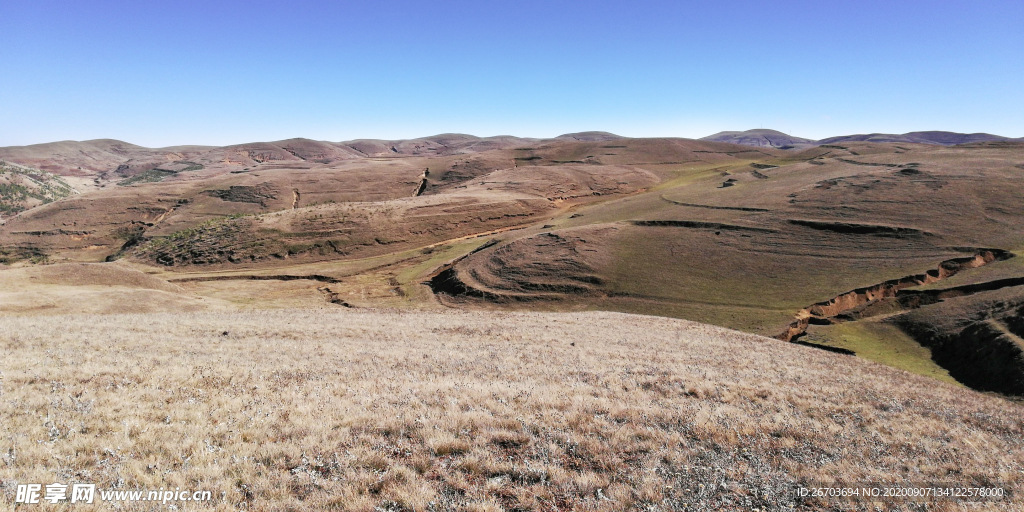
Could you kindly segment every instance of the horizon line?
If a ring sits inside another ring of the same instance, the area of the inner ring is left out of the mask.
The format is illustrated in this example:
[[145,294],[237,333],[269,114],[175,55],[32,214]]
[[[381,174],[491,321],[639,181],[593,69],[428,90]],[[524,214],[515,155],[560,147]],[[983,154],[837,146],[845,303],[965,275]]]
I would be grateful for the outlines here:
[[29,144],[20,144],[0,146],[6,148],[25,147],[64,143],[86,143],[102,141],[115,141],[149,149],[161,149],[192,146],[214,148],[259,143],[269,143],[300,139],[337,144],[368,140],[394,142],[420,140],[448,136],[467,136],[482,139],[491,139],[505,137],[536,141],[553,140],[573,135],[592,134],[604,134],[622,138],[635,139],[651,139],[672,138],[700,140],[723,133],[733,133],[738,134],[764,130],[777,132],[787,136],[805,139],[812,142],[818,142],[832,138],[873,135],[904,135],[924,133],[946,133],[964,135],[989,135],[1015,141],[1024,140],[1024,137],[1014,137],[985,132],[959,132],[947,130],[917,130],[900,133],[870,132],[834,135],[817,139],[808,138],[769,128],[752,128],[745,130],[721,130],[702,137],[688,137],[676,135],[642,136],[619,135],[613,132],[601,130],[588,130],[565,133],[550,137],[539,137],[502,134],[481,136],[463,132],[444,132],[423,136],[407,138],[386,138],[364,137],[342,140],[319,139],[300,136],[270,140],[257,140],[217,145],[219,144],[186,143],[160,146],[144,146],[121,139],[106,137],[79,140],[73,139],[54,140]]

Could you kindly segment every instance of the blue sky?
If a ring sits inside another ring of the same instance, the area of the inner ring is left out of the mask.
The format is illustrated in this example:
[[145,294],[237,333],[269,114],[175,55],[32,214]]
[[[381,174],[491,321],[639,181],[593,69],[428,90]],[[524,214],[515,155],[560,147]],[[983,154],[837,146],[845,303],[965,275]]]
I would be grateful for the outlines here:
[[223,144],[301,137],[336,141],[357,138],[408,138],[447,132],[545,137],[573,131],[603,130],[629,136],[703,136],[722,130],[768,127],[811,138],[870,132],[898,133],[934,129],[1024,137],[1024,1],[847,1],[614,2],[512,1],[177,1],[173,2],[12,0],[0,3],[0,146],[112,137],[142,145]]

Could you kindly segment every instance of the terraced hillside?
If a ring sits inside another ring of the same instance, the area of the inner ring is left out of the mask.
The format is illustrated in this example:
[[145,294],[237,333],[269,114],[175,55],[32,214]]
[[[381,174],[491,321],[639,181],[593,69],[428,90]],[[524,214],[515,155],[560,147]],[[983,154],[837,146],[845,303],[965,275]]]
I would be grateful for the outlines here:
[[[120,181],[20,213],[0,228],[0,244],[9,261],[98,262],[113,260],[175,284],[189,300],[204,298],[221,307],[260,308],[305,305],[564,310],[598,309],[661,315],[700,321],[864,357],[940,379],[1016,395],[1017,366],[1009,365],[1003,385],[971,378],[992,354],[1018,354],[1010,308],[981,300],[986,292],[1003,294],[1008,305],[1023,295],[1024,205],[1024,143],[1000,141],[951,146],[858,142],[821,145],[800,151],[680,139],[629,139],[599,132],[542,140],[448,135],[410,141],[356,141],[338,144],[296,140],[179,152],[155,168],[170,173],[155,180]],[[956,298],[973,301],[936,335],[928,311]],[[1009,332],[975,337],[973,323],[990,313]],[[971,370],[939,353],[950,347],[956,339],[957,361],[971,361]]]

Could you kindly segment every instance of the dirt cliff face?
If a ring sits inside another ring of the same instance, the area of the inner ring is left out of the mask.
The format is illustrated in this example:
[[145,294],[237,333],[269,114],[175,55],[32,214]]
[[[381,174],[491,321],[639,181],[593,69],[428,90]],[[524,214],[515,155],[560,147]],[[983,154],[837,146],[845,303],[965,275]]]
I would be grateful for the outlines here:
[[[830,300],[812,305],[799,311],[795,319],[777,338],[786,341],[805,343],[802,338],[810,326],[862,320],[881,319],[898,327],[922,345],[931,349],[931,358],[955,379],[976,389],[1024,397],[1024,341],[1020,338],[1024,331],[1024,277],[985,280],[941,288],[912,289],[919,286],[937,283],[960,273],[1012,258],[1012,253],[992,249],[979,251],[975,256],[945,260],[935,269],[925,273],[890,281],[844,293]],[[833,349],[827,346],[811,344],[820,348]]]
[[[937,294],[910,292],[900,294],[904,289],[935,283],[948,278],[962,271],[981,267],[997,261],[1001,261],[1014,257],[1012,253],[997,249],[981,249],[972,257],[953,258],[940,262],[937,268],[923,273],[887,281],[871,286],[856,289],[839,295],[830,300],[814,304],[799,311],[794,320],[777,338],[784,341],[792,341],[802,335],[810,323],[825,324],[838,320],[847,320],[865,317],[863,313],[884,299],[896,298],[901,306],[908,309],[941,299]],[[928,297],[935,295],[933,299],[928,302]]]
[[951,376],[976,389],[1024,397],[1024,287],[1017,287],[1018,296],[1009,300],[993,298],[1010,292],[1005,290],[980,296],[951,299],[945,304],[938,304],[910,313],[895,317],[891,321],[932,351],[933,359],[949,371]]

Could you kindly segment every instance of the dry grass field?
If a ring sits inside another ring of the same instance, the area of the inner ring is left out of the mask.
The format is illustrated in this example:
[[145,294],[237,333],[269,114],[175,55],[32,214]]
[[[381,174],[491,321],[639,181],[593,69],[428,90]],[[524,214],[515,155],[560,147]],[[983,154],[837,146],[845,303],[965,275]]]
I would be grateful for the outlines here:
[[[177,503],[175,510],[739,510],[836,509],[1020,510],[1020,501],[973,506],[956,500],[913,506],[897,503],[829,502],[797,498],[793,490],[800,484],[844,482],[999,484],[1017,492],[1024,483],[1024,405],[863,360],[683,320],[610,313],[427,312],[329,309],[324,309],[9,317],[0,319],[0,355],[3,361],[0,400],[0,495],[12,504],[17,483],[90,482],[101,488],[210,490],[215,498],[209,503]],[[167,510],[150,503],[109,503],[103,506],[28,506],[59,510]]]

